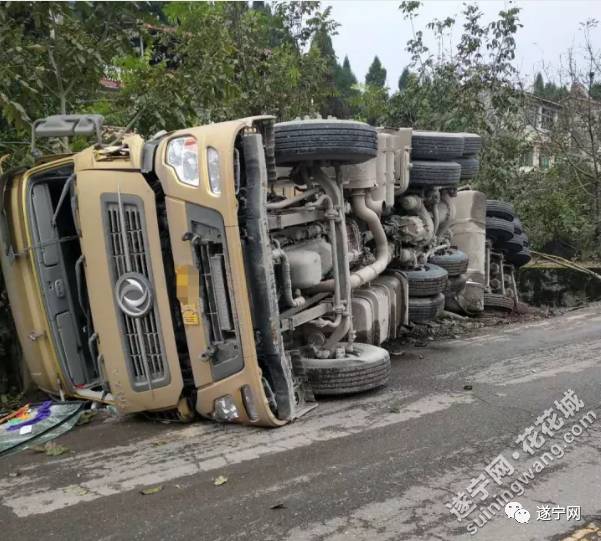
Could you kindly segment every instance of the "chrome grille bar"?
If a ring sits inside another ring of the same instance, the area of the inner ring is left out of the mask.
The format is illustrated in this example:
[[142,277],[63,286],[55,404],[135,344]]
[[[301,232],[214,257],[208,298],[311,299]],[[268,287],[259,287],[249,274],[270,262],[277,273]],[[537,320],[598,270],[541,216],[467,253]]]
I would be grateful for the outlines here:
[[[133,201],[131,197],[123,198],[119,192],[115,198],[105,203],[107,244],[112,262],[113,284],[125,273],[134,272],[139,273],[153,283],[153,280],[146,241],[146,234],[140,202]],[[121,311],[124,345],[134,388],[138,390],[150,390],[168,383],[169,376],[155,305],[142,317],[133,317]]]

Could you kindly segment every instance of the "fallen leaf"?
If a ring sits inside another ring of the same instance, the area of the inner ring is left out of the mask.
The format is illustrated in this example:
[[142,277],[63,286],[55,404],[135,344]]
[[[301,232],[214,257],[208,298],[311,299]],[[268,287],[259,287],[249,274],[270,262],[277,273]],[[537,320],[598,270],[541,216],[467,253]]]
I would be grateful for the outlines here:
[[150,487],[142,490],[139,492],[143,495],[150,495],[155,494],[159,492],[163,489],[163,486],[158,486],[154,487]]
[[472,388],[473,388],[471,384],[467,384],[465,385],[464,386],[464,390],[472,390]]
[[215,478],[213,483],[215,486],[219,486],[225,484],[228,480],[228,478],[221,475],[216,478]]
[[273,510],[280,509],[285,509],[287,508],[285,504],[281,503],[280,503],[273,505],[269,508]]

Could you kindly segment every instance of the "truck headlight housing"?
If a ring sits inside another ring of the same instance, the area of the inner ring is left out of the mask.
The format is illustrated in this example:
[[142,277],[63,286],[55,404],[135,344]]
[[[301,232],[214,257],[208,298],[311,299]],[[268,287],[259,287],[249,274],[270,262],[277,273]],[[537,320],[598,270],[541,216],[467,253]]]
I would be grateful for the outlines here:
[[198,143],[195,137],[191,136],[182,136],[169,141],[166,154],[166,163],[173,168],[179,181],[190,186],[199,186],[199,172]]
[[214,402],[214,409],[213,416],[215,420],[222,422],[232,422],[238,420],[240,416],[238,409],[231,395],[226,395],[216,399]]

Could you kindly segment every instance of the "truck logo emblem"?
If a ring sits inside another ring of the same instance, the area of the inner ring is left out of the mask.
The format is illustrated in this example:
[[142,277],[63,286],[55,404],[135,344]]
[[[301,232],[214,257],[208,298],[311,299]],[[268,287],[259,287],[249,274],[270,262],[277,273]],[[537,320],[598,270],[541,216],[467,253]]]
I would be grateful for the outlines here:
[[116,284],[115,289],[117,303],[122,312],[131,317],[141,317],[147,314],[153,305],[152,287],[147,278],[140,274],[135,272],[131,272],[122,275],[118,280]]

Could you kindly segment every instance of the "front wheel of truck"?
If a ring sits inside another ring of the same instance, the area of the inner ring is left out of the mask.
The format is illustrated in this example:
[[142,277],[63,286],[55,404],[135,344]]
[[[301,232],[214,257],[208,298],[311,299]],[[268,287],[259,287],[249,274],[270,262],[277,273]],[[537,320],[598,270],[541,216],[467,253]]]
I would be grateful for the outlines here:
[[315,395],[319,396],[332,395],[343,395],[367,391],[383,386],[389,381],[391,366],[389,353],[384,349],[370,344],[354,343],[352,352],[348,353],[345,357],[333,359],[325,359],[303,358],[302,363],[309,382]]

